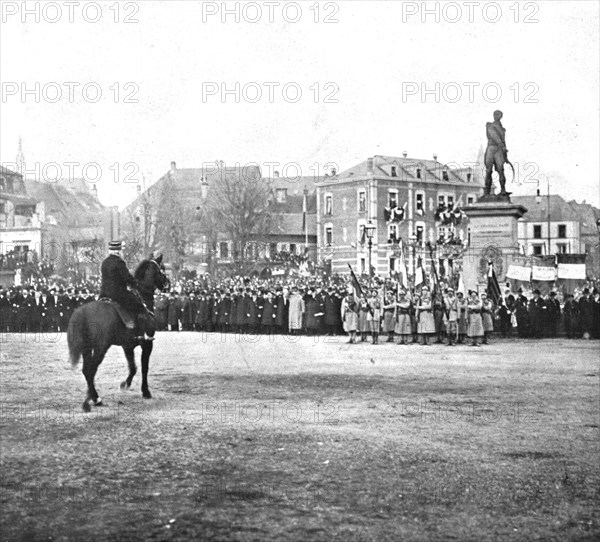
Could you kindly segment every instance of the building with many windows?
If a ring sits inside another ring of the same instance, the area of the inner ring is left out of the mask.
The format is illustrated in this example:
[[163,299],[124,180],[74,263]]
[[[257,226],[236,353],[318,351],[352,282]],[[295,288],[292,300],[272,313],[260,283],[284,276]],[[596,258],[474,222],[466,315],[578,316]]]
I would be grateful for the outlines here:
[[[95,187],[82,179],[58,180],[54,182],[47,182],[25,178],[19,173],[0,166],[0,253],[6,261],[30,264],[36,267],[40,264],[48,265],[58,274],[75,278],[97,274],[97,266],[90,255],[103,245],[104,227],[106,210],[98,200]],[[9,276],[7,280],[12,281],[15,277]],[[13,273],[16,269],[4,269]]]
[[558,254],[586,254],[586,265],[589,277],[600,276],[599,261],[599,242],[596,221],[600,216],[600,210],[588,204],[571,201],[567,202],[559,195],[523,196],[512,197],[513,202],[527,207],[528,211],[518,222],[518,240],[525,254],[540,256]]
[[[317,187],[317,247],[319,258],[329,263],[332,273],[346,273],[350,264],[361,273],[368,273],[369,251],[374,273],[384,276],[396,272],[401,247],[412,246],[406,255],[409,275],[415,264],[414,255],[424,255],[428,241],[435,247],[438,240],[467,243],[469,238],[469,225],[460,208],[474,203],[482,193],[481,173],[471,168],[451,168],[438,161],[434,154],[433,160],[409,158],[405,152],[402,157],[386,156],[374,156],[341,173],[326,178]],[[369,230],[374,231],[369,250]]]
[[[140,246],[140,252],[147,253],[152,250],[163,251],[167,262],[173,262],[178,259],[177,269],[204,272],[232,266],[237,261],[256,262],[256,270],[267,268],[270,262],[280,262],[282,258],[304,257],[308,253],[308,259],[314,263],[316,242],[316,188],[319,178],[313,177],[285,178],[275,173],[272,178],[263,178],[259,166],[226,166],[224,162],[218,161],[205,168],[180,168],[172,161],[170,170],[157,181],[145,190],[140,189],[137,198],[121,212],[120,222],[122,231],[129,244],[134,243]],[[275,219],[269,231],[260,235],[250,243],[244,256],[236,255],[232,241],[225,232],[213,231],[206,202],[212,187],[226,177],[238,183],[265,180],[270,188],[269,209]],[[179,253],[173,252],[173,244],[161,235],[165,221],[184,222],[185,234]]]

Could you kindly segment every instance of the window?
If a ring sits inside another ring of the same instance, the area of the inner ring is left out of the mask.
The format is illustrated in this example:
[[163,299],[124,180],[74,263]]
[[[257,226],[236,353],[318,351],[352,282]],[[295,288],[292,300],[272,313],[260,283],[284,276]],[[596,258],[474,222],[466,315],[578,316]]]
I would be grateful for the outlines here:
[[366,261],[364,257],[360,258],[360,269],[361,274],[365,274],[366,272]]
[[276,201],[279,203],[284,203],[286,202],[287,194],[287,189],[283,188],[279,188],[277,189],[276,190]]
[[536,255],[542,255],[542,245],[533,245],[533,254]]
[[397,177],[397,168],[396,166],[392,166],[391,169],[391,176],[393,177]]
[[297,245],[295,244],[290,244],[290,248],[289,252],[294,255],[297,253]]
[[567,244],[563,243],[559,243],[558,245],[557,243],[557,252],[560,254],[566,254],[567,252]]
[[269,246],[269,253],[270,257],[273,257],[277,252],[277,243],[270,243]]
[[393,208],[398,206],[398,193],[395,191],[389,191],[388,194],[388,206],[389,208]]
[[417,168],[416,171],[416,177],[417,179],[421,179],[421,168]]
[[441,195],[439,195],[438,198],[438,206],[441,205],[445,205],[445,196]]
[[558,227],[558,237],[561,238],[566,238],[567,236],[567,229],[565,224],[559,224]]
[[442,177],[444,181],[449,181],[449,177],[448,172],[445,168],[442,173]]
[[361,212],[366,212],[366,192],[361,190],[358,194],[358,212],[363,213]]
[[424,206],[424,194],[422,193],[417,193],[416,196],[416,202],[415,207],[416,205],[416,211],[418,215],[423,216],[425,211]]
[[364,244],[366,240],[365,224],[362,223],[358,225],[358,240],[360,244]]
[[416,237],[418,242],[421,243],[423,242],[424,236],[424,227],[422,226],[417,226],[416,229]]
[[398,239],[398,228],[396,224],[392,224],[388,226],[388,243],[393,243],[397,241]]
[[472,205],[474,202],[474,198],[472,196],[468,196],[470,197],[467,197],[467,203],[468,205]]
[[533,228],[533,238],[537,239],[541,239],[542,237],[542,229],[541,225],[534,225]]
[[3,202],[1,202],[0,205],[0,214],[6,214],[6,204]]
[[472,178],[472,173],[467,173],[467,182],[471,182]]
[[448,195],[450,196],[447,196],[447,205],[452,208],[454,205],[454,197],[452,195]]
[[330,216],[328,215],[332,215],[332,208],[333,196],[331,195],[326,195],[325,198],[325,215]]
[[220,248],[220,257],[224,259],[228,258],[229,256],[229,250],[228,243],[226,242],[222,242],[219,244]]
[[438,239],[445,239],[446,237],[446,231],[447,231],[445,227],[439,227],[438,230]]
[[325,242],[327,246],[331,246],[333,243],[333,235],[332,230],[333,232],[332,226],[326,226],[325,231]]

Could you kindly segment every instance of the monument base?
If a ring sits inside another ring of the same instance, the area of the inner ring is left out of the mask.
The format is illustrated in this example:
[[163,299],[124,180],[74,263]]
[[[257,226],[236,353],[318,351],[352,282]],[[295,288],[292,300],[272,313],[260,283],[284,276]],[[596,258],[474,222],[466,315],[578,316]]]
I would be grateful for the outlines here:
[[462,209],[469,218],[470,240],[468,249],[463,260],[463,279],[466,289],[472,289],[485,290],[487,283],[488,262],[493,262],[498,283],[502,284],[509,266],[516,261],[520,253],[520,249],[518,241],[518,220],[528,211],[525,207],[506,201],[491,200],[486,198]]

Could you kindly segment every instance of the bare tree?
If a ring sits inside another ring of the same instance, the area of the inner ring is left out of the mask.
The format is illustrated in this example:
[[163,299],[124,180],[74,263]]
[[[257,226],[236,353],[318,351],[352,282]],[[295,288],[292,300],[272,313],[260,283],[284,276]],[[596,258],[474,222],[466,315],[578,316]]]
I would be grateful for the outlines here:
[[229,174],[225,170],[219,178],[214,180],[209,186],[204,215],[206,223],[211,226],[212,231],[217,231],[227,235],[233,246],[233,260],[240,272],[244,272],[249,262],[247,256],[250,243],[260,239],[272,232],[277,223],[277,217],[271,212],[270,205],[272,192],[270,186],[266,180],[259,177],[253,178],[242,175]]

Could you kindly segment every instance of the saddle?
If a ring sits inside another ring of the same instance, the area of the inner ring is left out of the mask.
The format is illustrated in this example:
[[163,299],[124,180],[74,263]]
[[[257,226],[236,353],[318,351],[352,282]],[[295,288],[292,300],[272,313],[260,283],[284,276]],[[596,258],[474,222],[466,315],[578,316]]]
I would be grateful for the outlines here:
[[108,298],[100,298],[98,301],[112,305],[121,319],[123,323],[127,329],[133,331],[135,327],[134,317],[130,311],[126,309],[111,298]]

